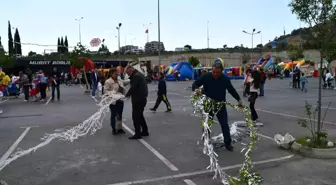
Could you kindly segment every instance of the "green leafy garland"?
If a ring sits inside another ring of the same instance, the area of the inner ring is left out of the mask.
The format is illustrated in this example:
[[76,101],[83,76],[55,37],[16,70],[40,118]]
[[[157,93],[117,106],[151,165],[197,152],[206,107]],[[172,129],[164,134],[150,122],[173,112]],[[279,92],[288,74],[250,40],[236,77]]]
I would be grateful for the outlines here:
[[[251,170],[253,167],[252,156],[252,151],[255,145],[258,138],[254,124],[251,118],[251,114],[248,107],[244,106],[235,105],[229,102],[221,102],[215,101],[209,98],[204,95],[200,95],[193,93],[191,97],[190,101],[193,106],[194,110],[194,114],[201,113],[202,126],[204,129],[203,137],[204,141],[204,153],[207,153],[210,159],[210,164],[209,168],[215,172],[214,178],[220,176],[222,184],[241,185],[259,185],[263,180],[259,173],[252,173]],[[250,143],[249,143],[244,156],[245,156],[242,166],[239,171],[239,176],[237,177],[226,175],[221,169],[218,163],[217,154],[214,152],[213,147],[210,141],[211,139],[210,133],[214,115],[225,105],[227,105],[233,108],[238,111],[240,110],[243,112],[246,123],[250,130],[249,136],[251,139]]]

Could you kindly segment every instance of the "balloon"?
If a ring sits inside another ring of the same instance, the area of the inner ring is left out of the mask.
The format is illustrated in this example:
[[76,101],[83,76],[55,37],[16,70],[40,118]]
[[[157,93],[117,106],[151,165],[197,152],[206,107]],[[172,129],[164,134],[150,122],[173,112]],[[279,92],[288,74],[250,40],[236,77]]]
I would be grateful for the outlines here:
[[101,40],[98,38],[94,38],[90,41],[90,45],[93,47],[96,47],[100,45],[101,44]]

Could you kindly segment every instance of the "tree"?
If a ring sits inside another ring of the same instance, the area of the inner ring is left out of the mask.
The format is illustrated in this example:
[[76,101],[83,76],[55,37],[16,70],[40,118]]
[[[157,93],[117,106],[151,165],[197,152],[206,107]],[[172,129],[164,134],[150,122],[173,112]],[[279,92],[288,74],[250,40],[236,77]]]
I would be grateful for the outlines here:
[[60,45],[61,45],[59,36],[58,38],[57,45],[57,53],[61,53]]
[[12,31],[11,33],[12,28],[9,20],[8,23],[8,52],[10,56],[14,55],[14,47],[13,42]]
[[4,50],[1,39],[1,35],[0,37],[0,53],[4,53]]
[[[70,54],[69,57],[70,63],[73,68],[82,70],[83,68],[84,72],[84,76],[86,83],[86,90],[88,91],[89,89],[88,80],[85,73],[87,69],[84,69],[84,61],[85,61],[91,57],[90,55],[90,51],[84,46],[79,43],[77,45]],[[61,44],[63,40],[61,38]]]
[[64,51],[64,44],[63,37],[61,37],[60,46],[60,53],[62,53],[63,55]]
[[328,43],[327,43],[325,48],[326,50],[325,58],[329,63],[335,60],[336,60],[336,42],[330,42]]
[[198,66],[200,62],[197,57],[192,56],[190,57],[189,57],[188,61],[191,66],[196,67]]
[[33,56],[37,54],[36,52],[30,51],[28,54],[28,56]]
[[227,45],[226,44],[222,46],[224,47],[222,48],[227,49]]
[[259,44],[255,47],[259,48],[263,48],[263,44]]
[[[334,0],[291,0],[289,6],[291,9],[292,13],[296,15],[298,19],[308,25],[312,31],[312,39],[314,43],[318,45],[320,49],[320,70],[319,74],[322,74],[323,57],[326,55],[328,44],[331,40],[335,38],[335,25],[336,11],[336,7],[333,1]],[[322,85],[322,75],[319,79],[318,104],[318,115],[317,134],[316,143],[320,144],[321,138],[321,131],[323,123],[322,124],[321,109],[322,105],[321,101],[322,93],[321,87]]]
[[192,47],[190,45],[186,45],[183,47],[189,49],[187,50],[192,50]]
[[68,41],[67,36],[65,36],[64,47],[64,53],[67,54],[69,50],[68,49]]
[[300,59],[304,58],[303,51],[302,49],[294,45],[289,45],[287,48],[287,52],[288,56],[291,61],[298,61],[296,60]]
[[99,55],[100,54],[103,54],[110,55],[110,52],[108,48],[105,44],[101,44],[101,45],[98,50]]
[[13,66],[13,57],[9,55],[8,55],[4,52],[0,52],[0,66],[5,68],[9,68]]
[[16,28],[14,36],[14,50],[15,54],[22,55],[21,41],[18,29]]

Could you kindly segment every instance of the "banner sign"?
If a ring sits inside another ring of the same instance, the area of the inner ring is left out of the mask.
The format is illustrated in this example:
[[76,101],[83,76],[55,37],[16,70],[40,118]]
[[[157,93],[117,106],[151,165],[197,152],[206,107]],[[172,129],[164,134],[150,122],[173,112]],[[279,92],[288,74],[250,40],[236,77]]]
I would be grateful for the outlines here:
[[29,65],[70,65],[70,61],[29,61]]

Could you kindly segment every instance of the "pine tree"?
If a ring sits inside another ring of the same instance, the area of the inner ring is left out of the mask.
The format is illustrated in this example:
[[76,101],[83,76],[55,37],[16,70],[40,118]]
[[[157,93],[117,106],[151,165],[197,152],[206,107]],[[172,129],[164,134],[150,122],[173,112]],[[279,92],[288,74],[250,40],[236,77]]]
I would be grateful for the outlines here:
[[68,47],[68,41],[67,36],[65,36],[64,47],[64,53],[68,54],[67,53],[69,52]]
[[62,53],[63,55],[64,51],[64,46],[63,48],[64,44],[63,37],[61,37],[60,46],[60,53]]
[[12,29],[11,26],[10,21],[8,21],[8,52],[11,57],[14,53],[14,49],[13,40],[11,29]]
[[57,47],[57,53],[60,53],[60,38],[58,36]]
[[0,37],[0,54],[3,53],[4,53],[4,49],[2,45],[1,36]]
[[18,29],[16,28],[14,36],[14,50],[15,54],[22,55],[21,41]]

